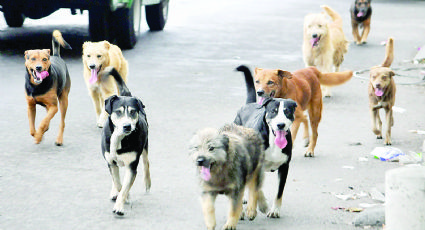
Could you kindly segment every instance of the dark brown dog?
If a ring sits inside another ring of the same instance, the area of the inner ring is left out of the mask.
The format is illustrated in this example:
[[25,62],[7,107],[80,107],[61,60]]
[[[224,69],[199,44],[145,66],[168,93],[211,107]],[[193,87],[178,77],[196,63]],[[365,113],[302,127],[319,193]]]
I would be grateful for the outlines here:
[[[352,32],[355,41],[357,45],[364,44],[366,43],[367,38],[370,31],[371,16],[372,14],[371,1],[373,0],[355,0],[354,4],[350,9],[351,16]],[[359,31],[359,27],[362,26],[363,28],[362,34],[360,37]]]
[[395,100],[396,86],[393,77],[395,75],[393,71],[389,68],[393,60],[393,38],[389,38],[387,42],[385,58],[381,66],[376,66],[371,68],[370,73],[370,79],[368,87],[368,91],[370,104],[370,111],[372,122],[372,131],[377,135],[377,139],[382,139],[382,123],[379,114],[379,109],[383,108],[386,113],[386,122],[387,130],[385,139],[384,144],[391,145],[391,128],[394,123],[392,108],[395,104]]
[[[68,105],[68,96],[71,85],[69,74],[65,63],[60,56],[60,45],[68,49],[72,49],[64,40],[60,32],[56,30],[52,33],[53,55],[50,55],[50,49],[29,50],[25,51],[25,59],[26,73],[25,80],[26,98],[28,106],[28,114],[30,130],[30,134],[34,136],[34,140],[36,144],[40,143],[44,134],[49,128],[50,121],[58,111],[58,100],[60,106],[61,116],[61,120],[59,128],[59,132],[55,143],[59,146],[63,144],[63,135],[65,124],[65,117]],[[47,111],[46,117],[42,120],[38,129],[35,129],[36,104],[44,106]]]
[[[313,157],[318,135],[318,126],[321,119],[322,109],[322,99],[321,84],[331,86],[341,85],[351,79],[354,72],[350,71],[327,73],[322,73],[315,67],[309,67],[292,72],[276,69],[269,69],[255,68],[255,87],[257,94],[260,98],[260,103],[265,98],[271,97],[278,98],[291,99],[298,103],[294,114],[295,118],[291,128],[292,138],[294,143],[300,124],[304,123],[304,137],[305,143],[308,147],[304,157]],[[309,121],[312,131],[312,136],[309,135]],[[308,110],[308,117],[303,113]],[[246,76],[249,72],[244,72]]]

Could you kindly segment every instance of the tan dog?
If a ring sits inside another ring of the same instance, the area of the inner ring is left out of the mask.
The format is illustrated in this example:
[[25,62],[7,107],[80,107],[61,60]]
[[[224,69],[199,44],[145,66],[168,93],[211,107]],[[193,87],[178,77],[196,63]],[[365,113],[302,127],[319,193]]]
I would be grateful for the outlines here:
[[[308,148],[304,157],[313,157],[318,135],[318,126],[321,119],[322,107],[322,94],[320,84],[332,86],[339,85],[351,79],[353,72],[351,71],[328,73],[322,73],[315,67],[310,67],[298,70],[292,73],[278,69],[269,69],[255,68],[255,88],[259,97],[270,97],[292,99],[297,102],[298,105],[295,111],[295,118],[291,129],[293,142],[294,142],[301,122],[304,124],[304,139]],[[308,119],[312,130],[312,137],[309,136],[309,132]],[[309,119],[303,112],[308,110]]]
[[83,45],[83,54],[82,58],[84,67],[84,78],[95,108],[97,120],[97,126],[102,128],[107,118],[107,115],[104,109],[104,105],[105,99],[113,95],[118,95],[118,89],[115,80],[111,77],[102,75],[102,72],[106,67],[111,66],[115,68],[122,77],[125,83],[127,82],[128,64],[123,55],[119,47],[106,41],[100,42],[85,42]]
[[[55,143],[60,147],[63,143],[63,135],[65,124],[65,120],[68,104],[68,95],[70,91],[71,83],[69,73],[66,65],[64,61],[60,56],[60,46],[71,49],[69,45],[63,38],[61,33],[57,30],[52,33],[53,54],[50,56],[50,49],[29,50],[25,51],[25,62],[26,70],[25,82],[26,98],[28,106],[28,113],[30,133],[34,138],[36,144],[40,143],[44,134],[49,128],[50,121],[58,111],[58,100],[61,114],[61,119],[59,127],[59,132]],[[36,106],[38,104],[44,106],[47,111],[46,117],[41,122],[37,131],[35,128]]]
[[377,135],[377,139],[382,139],[382,123],[379,114],[379,109],[383,108],[386,113],[386,123],[387,129],[384,144],[391,145],[391,128],[394,123],[392,108],[395,104],[395,100],[396,86],[393,77],[395,75],[393,71],[389,68],[393,60],[393,38],[389,38],[386,47],[386,51],[385,58],[381,66],[376,66],[371,68],[370,73],[370,79],[368,87],[369,100],[370,104],[370,111],[372,122],[372,131]]
[[[338,72],[341,65],[344,59],[344,55],[348,50],[348,46],[349,44],[342,29],[342,19],[340,15],[328,6],[325,5],[321,6],[332,19],[331,23],[325,13],[313,14],[309,14],[305,16],[304,23],[303,50],[303,58],[306,67],[311,66],[315,66],[322,72]],[[330,97],[331,93],[328,85],[322,84],[323,96]]]

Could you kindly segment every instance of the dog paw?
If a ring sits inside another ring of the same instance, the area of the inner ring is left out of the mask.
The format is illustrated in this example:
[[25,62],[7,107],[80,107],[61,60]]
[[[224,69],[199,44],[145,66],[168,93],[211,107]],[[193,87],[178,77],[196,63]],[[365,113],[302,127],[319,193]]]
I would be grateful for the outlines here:
[[386,145],[392,145],[391,140],[387,139],[386,139],[384,143]]
[[241,212],[239,220],[244,220],[245,218],[245,212],[243,209],[242,212]]
[[236,230],[236,225],[231,224],[227,224],[223,226],[223,230]]
[[35,132],[37,133],[34,135],[34,142],[35,144],[39,144],[41,142],[43,135],[43,134],[39,132]]
[[279,208],[274,208],[268,212],[267,215],[268,218],[280,218],[280,212]]
[[113,213],[119,216],[123,216],[124,214],[124,205],[117,202],[116,201],[113,211]]
[[377,139],[383,139],[383,138],[380,134],[379,136],[378,134]]
[[314,157],[314,153],[310,151],[308,151],[303,155],[306,157]]
[[246,215],[250,221],[254,220],[256,218],[257,214],[257,212],[255,208],[248,208],[246,211]]

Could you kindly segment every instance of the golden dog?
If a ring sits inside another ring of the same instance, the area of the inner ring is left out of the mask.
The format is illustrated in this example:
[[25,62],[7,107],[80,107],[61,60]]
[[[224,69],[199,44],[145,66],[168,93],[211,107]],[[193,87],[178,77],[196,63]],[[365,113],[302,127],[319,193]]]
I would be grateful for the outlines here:
[[395,104],[395,100],[396,86],[393,77],[395,75],[393,71],[389,68],[392,63],[394,54],[393,53],[393,38],[389,38],[386,47],[386,51],[385,58],[381,66],[376,66],[371,68],[370,73],[370,79],[368,87],[369,100],[370,104],[370,111],[372,122],[372,131],[377,135],[377,139],[382,139],[382,123],[379,114],[379,109],[383,108],[386,113],[386,123],[387,129],[384,144],[391,145],[391,128],[394,123],[392,108]]
[[125,83],[127,82],[128,64],[124,57],[120,48],[106,41],[100,42],[85,42],[83,45],[83,53],[82,57],[84,68],[84,78],[95,108],[97,120],[97,126],[102,128],[107,118],[107,114],[104,109],[104,105],[105,99],[113,95],[118,95],[119,91],[116,84],[115,80],[107,75],[103,75],[102,72],[106,67],[111,66],[115,68],[122,77]]
[[[348,46],[349,44],[342,30],[342,19],[340,15],[328,6],[324,5],[322,7],[328,15],[332,18],[332,22],[329,21],[324,13],[314,14],[309,14],[305,17],[304,22],[303,51],[303,59],[306,67],[311,66],[315,66],[322,72],[338,72],[341,65],[344,59],[344,55],[348,50]],[[328,85],[322,84],[323,96],[330,97],[331,93]]]

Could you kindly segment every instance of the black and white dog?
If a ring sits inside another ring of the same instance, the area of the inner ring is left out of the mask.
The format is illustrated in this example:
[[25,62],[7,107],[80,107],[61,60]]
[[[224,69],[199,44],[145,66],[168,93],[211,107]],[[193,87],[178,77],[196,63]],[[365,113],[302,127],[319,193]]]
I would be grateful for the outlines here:
[[[116,80],[121,96],[113,95],[105,100],[105,110],[109,115],[102,131],[102,141],[101,145],[103,155],[108,164],[109,169],[112,177],[112,189],[110,195],[112,200],[116,201],[113,212],[120,216],[124,214],[124,204],[128,197],[129,191],[132,186],[137,174],[137,169],[140,157],[142,156],[144,167],[144,179],[147,192],[151,185],[148,156],[148,125],[142,101],[137,98],[133,97],[118,72],[113,67],[109,67],[101,74],[112,75]],[[121,182],[119,172],[119,166],[126,168],[122,185]]]
[[[254,86],[253,77],[248,69],[249,74],[245,74],[245,78],[247,90],[247,102],[237,113],[234,123],[257,130],[263,138],[265,150],[265,159],[264,166],[266,172],[278,170],[279,183],[277,195],[272,207],[266,215],[271,218],[279,218],[283,191],[285,186],[292,154],[292,140],[290,128],[294,119],[294,113],[297,106],[296,102],[290,99],[272,98],[267,98],[260,104],[256,104],[256,95]],[[243,72],[247,70],[246,66],[241,66],[236,69]]]

